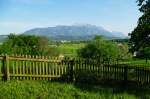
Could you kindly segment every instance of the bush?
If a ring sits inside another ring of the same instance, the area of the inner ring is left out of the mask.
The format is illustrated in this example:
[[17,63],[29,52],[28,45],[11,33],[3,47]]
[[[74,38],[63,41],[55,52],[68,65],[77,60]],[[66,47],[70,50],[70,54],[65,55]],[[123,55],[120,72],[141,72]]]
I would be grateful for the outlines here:
[[89,42],[84,48],[82,48],[78,51],[78,55],[83,58],[90,58],[98,60],[96,59],[100,60],[98,59],[105,61],[111,61],[117,59],[119,55],[118,51],[119,53],[119,50],[117,45],[118,44],[110,41],[102,40],[104,39],[100,38],[96,37],[93,41]]
[[5,54],[23,54],[38,55],[46,55],[48,52],[48,39],[45,37],[24,35],[18,35],[10,34],[7,39],[1,46],[0,50],[0,54],[4,53]]

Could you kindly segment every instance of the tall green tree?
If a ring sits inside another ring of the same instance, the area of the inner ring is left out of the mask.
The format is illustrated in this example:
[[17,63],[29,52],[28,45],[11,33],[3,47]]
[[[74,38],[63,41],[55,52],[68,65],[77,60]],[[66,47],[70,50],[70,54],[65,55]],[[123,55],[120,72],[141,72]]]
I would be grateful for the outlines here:
[[130,49],[131,52],[137,52],[141,50],[142,49],[147,48],[145,47],[150,47],[150,0],[137,0],[138,5],[139,7],[139,11],[144,14],[139,18],[137,27],[134,29],[130,35],[131,36],[130,41],[131,48]]
[[38,55],[47,55],[48,53],[48,39],[45,37],[36,36],[24,35],[18,35],[10,34],[5,42],[1,45],[0,50],[0,54],[4,53],[7,54],[23,54]]

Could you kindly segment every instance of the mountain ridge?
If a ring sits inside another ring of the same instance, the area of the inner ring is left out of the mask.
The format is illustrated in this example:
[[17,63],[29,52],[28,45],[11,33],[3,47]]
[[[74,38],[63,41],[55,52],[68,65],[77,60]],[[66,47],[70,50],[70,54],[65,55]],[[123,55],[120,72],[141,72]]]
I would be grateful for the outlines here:
[[58,25],[53,27],[37,28],[31,29],[24,32],[23,34],[27,35],[31,35],[46,36],[49,38],[55,39],[58,40],[67,40],[72,39],[70,40],[86,39],[84,40],[88,39],[92,39],[95,35],[100,35],[107,39],[121,38],[125,38],[126,37],[123,33],[119,32],[111,32],[107,30],[102,27],[101,27],[94,25],[87,24],[85,25],[69,25],[71,26],[63,25]]

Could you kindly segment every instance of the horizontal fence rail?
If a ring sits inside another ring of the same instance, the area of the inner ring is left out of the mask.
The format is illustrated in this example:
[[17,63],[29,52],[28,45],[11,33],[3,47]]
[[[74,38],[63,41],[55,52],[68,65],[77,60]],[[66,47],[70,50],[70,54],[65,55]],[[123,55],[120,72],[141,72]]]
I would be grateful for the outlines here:
[[0,56],[0,67],[1,65],[0,71],[0,75],[1,79],[10,80],[14,79],[21,80],[47,80],[58,79],[62,78],[66,76],[66,78],[70,76],[66,75],[68,74],[68,64],[66,60],[63,60],[59,58],[53,58],[45,56],[33,56],[27,55],[23,56],[9,56],[5,55],[7,56]]
[[86,79],[89,77],[93,77],[97,79],[98,80],[121,80],[126,82],[127,81],[135,81],[141,83],[150,83],[150,67],[146,67],[138,65],[120,64],[107,64],[109,63],[102,64],[94,60],[90,59],[82,59],[76,58],[78,59],[60,58],[54,58],[46,56],[40,56],[20,55],[12,55],[14,56],[2,55],[4,56],[0,56],[0,79],[3,80],[14,80],[12,79],[21,80],[52,80],[59,79],[72,81],[76,80],[80,80],[81,78]]

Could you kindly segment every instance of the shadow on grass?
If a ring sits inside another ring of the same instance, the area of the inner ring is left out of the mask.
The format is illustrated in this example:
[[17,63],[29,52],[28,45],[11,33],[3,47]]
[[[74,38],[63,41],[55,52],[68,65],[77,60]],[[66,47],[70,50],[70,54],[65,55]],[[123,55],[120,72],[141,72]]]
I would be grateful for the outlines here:
[[142,85],[136,82],[127,82],[125,83],[124,81],[110,80],[101,80],[101,81],[89,83],[76,82],[75,81],[74,86],[84,91],[95,92],[109,93],[116,94],[126,93],[130,95],[133,95],[140,99],[150,99],[150,84],[142,84]]
[[[102,93],[107,94],[108,92],[108,96],[110,94],[121,94],[126,93],[130,95],[132,95],[138,98],[139,99],[150,99],[150,84],[143,84],[133,81],[128,81],[126,82],[122,80],[118,81],[120,80],[112,80],[114,79],[110,80],[102,79],[96,76],[94,75],[96,74],[92,74],[85,72],[80,73],[82,74],[78,73],[75,76],[76,79],[74,83],[73,83],[75,87],[81,90],[81,91],[85,91],[97,93]],[[60,83],[64,83],[69,82],[70,84],[68,74],[64,75],[63,76],[61,79],[55,80],[53,81],[55,82],[59,81]],[[122,97],[121,99],[123,99]]]

